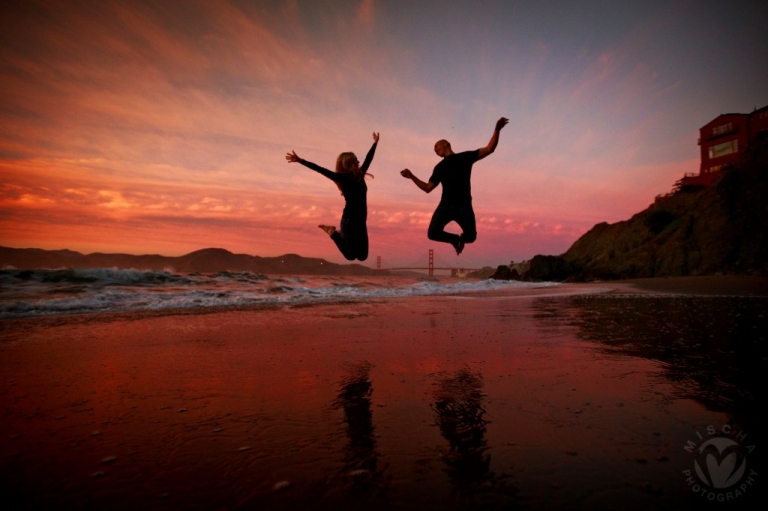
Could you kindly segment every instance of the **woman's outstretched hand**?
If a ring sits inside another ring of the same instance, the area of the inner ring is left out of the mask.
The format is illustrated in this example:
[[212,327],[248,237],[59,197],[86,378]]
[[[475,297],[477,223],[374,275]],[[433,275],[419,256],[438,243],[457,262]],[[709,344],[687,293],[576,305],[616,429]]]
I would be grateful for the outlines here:
[[290,163],[299,162],[300,159],[295,152],[296,151],[290,151],[292,152],[286,154],[286,161]]
[[380,137],[378,132],[373,132],[373,138],[376,144],[377,143],[378,143]]

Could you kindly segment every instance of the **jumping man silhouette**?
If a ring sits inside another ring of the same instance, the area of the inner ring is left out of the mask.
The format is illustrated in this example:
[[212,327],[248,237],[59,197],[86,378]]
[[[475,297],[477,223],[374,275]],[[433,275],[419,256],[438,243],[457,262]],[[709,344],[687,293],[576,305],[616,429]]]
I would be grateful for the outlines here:
[[[463,251],[465,244],[474,242],[477,237],[475,216],[472,203],[470,177],[473,164],[494,152],[498,144],[500,131],[510,121],[502,116],[496,123],[493,134],[487,146],[473,151],[454,153],[449,142],[443,139],[436,142],[434,147],[435,153],[443,159],[435,166],[432,174],[427,182],[421,181],[407,168],[401,171],[402,176],[413,181],[416,186],[428,194],[439,184],[442,184],[442,196],[439,204],[433,215],[428,230],[428,239],[451,244],[458,255]],[[443,229],[450,221],[455,221],[461,228],[463,232],[459,235],[447,232]]]

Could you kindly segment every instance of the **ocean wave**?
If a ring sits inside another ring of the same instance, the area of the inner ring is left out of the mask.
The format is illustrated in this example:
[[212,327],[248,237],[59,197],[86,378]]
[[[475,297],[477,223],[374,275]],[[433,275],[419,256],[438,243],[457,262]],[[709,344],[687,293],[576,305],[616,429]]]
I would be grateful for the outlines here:
[[261,282],[269,280],[269,277],[263,274],[258,274],[251,272],[244,271],[240,272],[221,271],[213,274],[213,278],[217,278],[232,279],[242,282],[248,283],[252,283]]
[[36,282],[58,284],[87,284],[120,285],[161,284],[174,283],[185,284],[191,282],[185,276],[166,271],[106,268],[69,269],[39,270],[0,270],[0,283],[8,285],[18,282]]
[[71,314],[241,306],[306,304],[347,300],[360,300],[473,292],[518,287],[548,285],[512,281],[415,279],[399,277],[366,278],[317,276],[318,277],[269,276],[247,272],[220,272],[212,274],[179,274],[168,271],[105,269],[62,269],[29,271],[0,270],[0,319]]

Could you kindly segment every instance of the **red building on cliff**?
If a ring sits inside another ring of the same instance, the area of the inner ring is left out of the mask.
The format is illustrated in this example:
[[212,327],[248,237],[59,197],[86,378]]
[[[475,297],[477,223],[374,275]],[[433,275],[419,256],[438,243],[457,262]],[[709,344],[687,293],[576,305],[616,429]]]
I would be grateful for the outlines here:
[[722,170],[736,162],[759,132],[768,130],[768,105],[747,114],[733,113],[723,114],[708,123],[701,128],[698,143],[700,147],[701,161],[699,175],[687,174],[679,181],[679,186],[709,186]]

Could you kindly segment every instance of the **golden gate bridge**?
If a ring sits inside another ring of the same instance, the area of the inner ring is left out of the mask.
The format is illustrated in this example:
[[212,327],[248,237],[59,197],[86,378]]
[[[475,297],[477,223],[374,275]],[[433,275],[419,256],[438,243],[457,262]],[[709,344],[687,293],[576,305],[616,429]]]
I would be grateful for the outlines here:
[[434,255],[434,250],[429,248],[428,257],[428,266],[424,267],[418,267],[414,266],[408,267],[400,267],[382,268],[381,263],[381,256],[377,256],[376,267],[376,271],[389,270],[427,270],[430,277],[434,276],[435,270],[450,270],[450,276],[459,276],[465,272],[479,270],[476,268],[471,268],[443,266],[435,266]]

